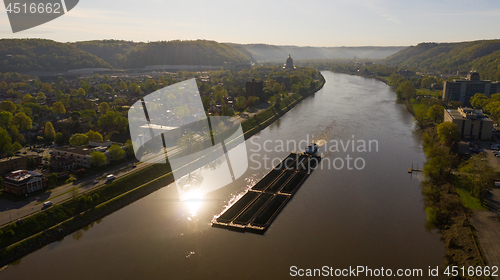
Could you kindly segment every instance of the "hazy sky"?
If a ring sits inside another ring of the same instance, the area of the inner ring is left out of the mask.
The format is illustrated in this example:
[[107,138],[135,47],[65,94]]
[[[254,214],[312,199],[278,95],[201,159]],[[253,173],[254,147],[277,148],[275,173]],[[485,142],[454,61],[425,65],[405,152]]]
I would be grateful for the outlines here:
[[384,0],[309,0],[305,1],[293,0],[254,0],[250,1],[228,0],[195,1],[189,0],[170,1],[158,0],[144,0],[140,1],[128,0],[80,0],[79,4],[67,14],[48,23],[16,34],[12,33],[5,8],[1,4],[0,17],[0,38],[45,38],[63,42],[99,39],[120,39],[136,41],[181,40],[206,39],[222,42],[247,43],[263,43],[281,45],[316,46],[396,46],[415,45],[421,42],[452,42],[499,38],[500,14],[500,1],[466,1],[420,0],[406,1]]

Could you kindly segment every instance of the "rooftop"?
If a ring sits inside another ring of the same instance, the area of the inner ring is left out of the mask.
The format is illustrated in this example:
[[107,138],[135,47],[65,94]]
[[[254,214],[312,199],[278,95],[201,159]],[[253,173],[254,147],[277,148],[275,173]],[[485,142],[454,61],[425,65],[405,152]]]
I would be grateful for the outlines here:
[[24,170],[19,170],[9,173],[6,177],[6,181],[12,183],[16,184],[27,183],[32,180],[34,181],[38,179],[34,177],[40,177],[43,175],[41,174],[36,172]]
[[81,146],[77,147],[69,146],[65,146],[56,148],[52,149],[55,151],[60,151],[65,152],[82,155],[90,155],[95,149],[95,147],[91,146]]
[[446,109],[446,110],[451,117],[456,120],[474,119],[481,120],[491,120],[486,116],[482,115],[482,111],[480,110],[474,110],[470,108],[460,108],[456,109]]

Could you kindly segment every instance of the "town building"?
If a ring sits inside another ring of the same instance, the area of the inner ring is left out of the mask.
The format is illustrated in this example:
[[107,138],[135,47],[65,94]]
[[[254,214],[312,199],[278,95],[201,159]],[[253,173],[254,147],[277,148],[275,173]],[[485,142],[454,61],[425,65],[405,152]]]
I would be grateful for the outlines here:
[[283,68],[288,69],[294,69],[293,62],[293,58],[292,60],[291,55],[289,55],[286,61],[285,67]]
[[262,96],[264,91],[263,90],[264,86],[263,81],[255,81],[255,79],[252,79],[252,81],[247,81],[246,84],[246,96],[247,98],[251,96]]
[[461,107],[457,109],[444,109],[444,121],[454,122],[457,125],[460,132],[461,138],[472,139],[486,140],[490,140],[492,136],[493,126],[493,121],[487,117],[483,115],[482,110],[474,110],[470,108],[463,108]]
[[74,154],[65,154],[61,155],[55,155],[50,158],[50,162],[51,166],[52,167],[57,170],[70,170],[76,168],[75,159],[73,155]]
[[11,157],[0,159],[0,174],[5,174],[10,172],[16,170],[26,169],[27,164],[26,161],[26,157],[14,156],[15,157]]
[[[75,165],[90,168],[91,166],[91,159],[90,154],[94,151],[98,151],[103,153],[107,158],[105,165],[110,163],[111,157],[109,153],[109,148],[113,143],[110,141],[90,141],[88,146],[81,146],[77,147],[69,146],[57,147],[52,150],[52,157],[72,157]],[[124,147],[121,148],[125,149]]]
[[500,92],[500,82],[493,82],[486,80],[480,80],[480,75],[476,72],[470,72],[465,80],[455,80],[451,82],[447,81],[444,84],[443,92],[442,97],[445,102],[455,101],[459,101],[463,104],[469,104],[472,97],[477,93],[482,93],[489,97],[493,94]]
[[42,174],[31,171],[23,170],[18,170],[10,173],[5,177],[4,184],[4,191],[17,195],[25,195],[42,189],[48,187],[48,180],[42,177]]

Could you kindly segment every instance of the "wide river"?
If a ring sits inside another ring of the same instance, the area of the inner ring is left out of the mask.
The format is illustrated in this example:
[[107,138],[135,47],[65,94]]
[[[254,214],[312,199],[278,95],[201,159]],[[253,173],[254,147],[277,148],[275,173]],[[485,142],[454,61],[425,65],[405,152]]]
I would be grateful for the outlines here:
[[[390,268],[395,275],[397,269],[423,269],[423,276],[416,279],[427,279],[428,267],[434,268],[442,263],[445,250],[438,234],[425,230],[426,217],[420,187],[421,177],[406,173],[412,163],[421,167],[425,160],[419,135],[414,131],[414,122],[404,106],[396,103],[396,96],[387,85],[377,80],[324,71],[326,83],[323,89],[301,102],[276,122],[246,141],[249,167],[245,174],[234,182],[196,201],[181,201],[174,183],[86,227],[23,258],[0,272],[0,279],[274,279],[289,278],[292,270],[321,268],[327,266],[337,269],[362,266],[372,269]],[[268,172],[271,167],[270,159],[284,158],[289,152],[303,148],[306,139],[313,139],[323,143],[320,152],[325,155],[322,166],[311,175],[279,215],[264,235],[237,232],[211,227],[211,220],[227,206],[231,199],[245,191]],[[293,142],[302,141],[301,146],[294,147]]]

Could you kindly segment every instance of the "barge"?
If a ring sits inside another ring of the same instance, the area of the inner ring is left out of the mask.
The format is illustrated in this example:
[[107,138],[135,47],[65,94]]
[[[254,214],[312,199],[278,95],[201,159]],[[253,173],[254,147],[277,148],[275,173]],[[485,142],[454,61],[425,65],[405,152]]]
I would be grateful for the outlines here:
[[213,219],[211,226],[225,228],[231,230],[264,234],[273,221],[316,167],[321,160],[320,156],[314,155],[317,153],[291,153],[277,165],[232,205]]

